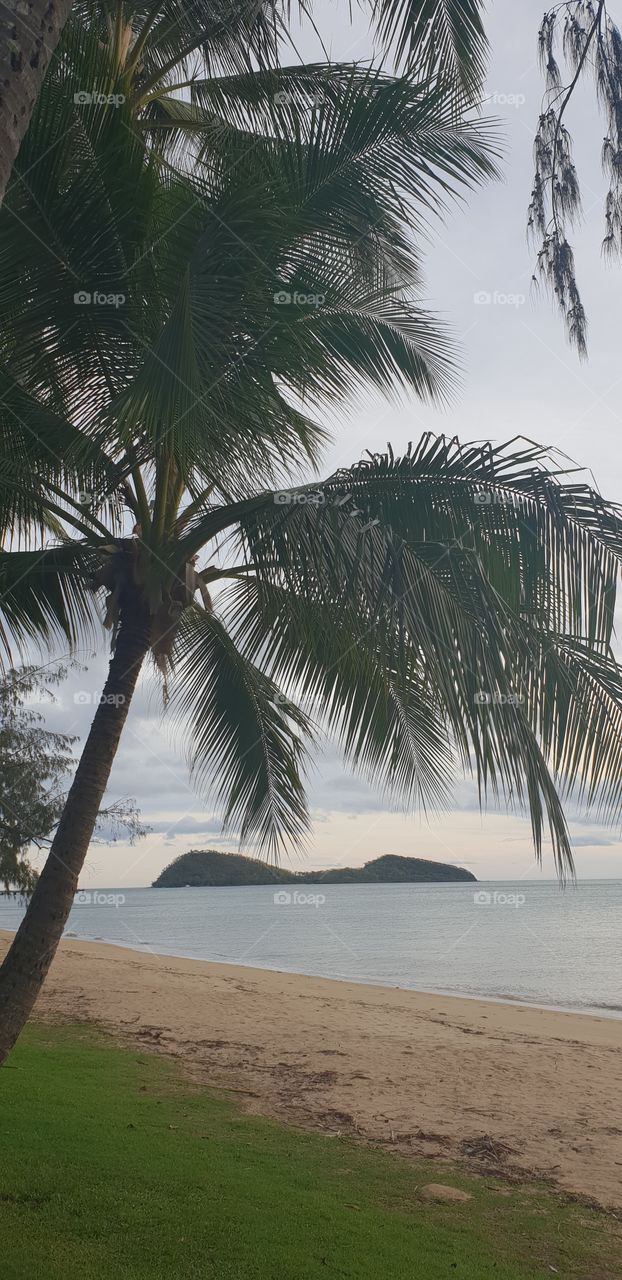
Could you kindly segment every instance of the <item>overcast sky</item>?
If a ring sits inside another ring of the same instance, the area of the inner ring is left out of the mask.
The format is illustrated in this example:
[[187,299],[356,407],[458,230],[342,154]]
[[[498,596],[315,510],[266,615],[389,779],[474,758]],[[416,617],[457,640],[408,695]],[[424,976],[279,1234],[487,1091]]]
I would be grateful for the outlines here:
[[[533,299],[530,285],[534,255],[524,236],[532,173],[532,143],[543,89],[536,57],[536,32],[544,6],[541,0],[494,0],[487,15],[492,57],[488,88],[492,112],[502,119],[505,143],[504,182],[484,187],[434,229],[427,256],[427,301],[460,336],[465,376],[454,406],[442,413],[414,401],[393,406],[379,399],[343,405],[337,418],[325,417],[335,436],[326,458],[326,470],[355,461],[365,449],[383,448],[389,439],[397,452],[426,428],[468,439],[508,440],[518,433],[559,448],[592,471],[596,482],[608,498],[622,499],[620,323],[621,266],[604,266],[601,256],[604,186],[600,168],[600,147],[604,129],[590,94],[580,94],[567,121],[573,136],[584,202],[584,218],[574,237],[580,287],[589,318],[589,362],[581,364],[566,343],[561,322],[545,298]],[[542,873],[535,867],[527,820],[498,811],[480,817],[472,784],[457,777],[453,811],[425,820],[388,811],[366,783],[343,772],[334,749],[326,748],[310,786],[314,823],[305,859],[305,866],[357,865],[384,853],[422,856],[466,865],[482,880],[553,875],[551,856],[545,856]],[[160,711],[160,694],[152,681],[142,681],[108,789],[110,799],[133,795],[153,833],[135,846],[93,844],[81,885],[127,886],[148,884],[173,857],[193,847],[236,848],[235,841],[221,839],[219,819],[190,789],[182,751],[175,750]],[[571,816],[580,879],[622,876],[622,847],[616,831],[605,830],[573,810]],[[85,655],[89,671],[69,681],[59,704],[48,712],[49,727],[84,734],[93,711],[92,696],[103,684],[106,662],[104,656]],[[367,58],[372,50],[362,14],[350,28],[347,4],[317,5],[314,15],[334,59]],[[297,43],[305,59],[318,58],[317,44],[303,33]],[[612,0],[609,9],[622,25],[622,0]],[[73,702],[77,690],[83,690],[87,703]]]

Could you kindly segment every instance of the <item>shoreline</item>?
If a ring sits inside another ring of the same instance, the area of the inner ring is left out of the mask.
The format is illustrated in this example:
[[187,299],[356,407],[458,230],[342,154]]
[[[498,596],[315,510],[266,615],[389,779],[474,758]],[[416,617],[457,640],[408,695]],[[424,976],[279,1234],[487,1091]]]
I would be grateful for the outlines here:
[[[34,1012],[38,1020],[94,1024],[141,1052],[149,1050],[172,1056],[198,1085],[228,1091],[243,1109],[300,1127],[356,1138],[405,1154],[461,1163],[473,1170],[521,1181],[541,1176],[565,1192],[590,1198],[607,1207],[622,1209],[622,1125],[616,1103],[622,1092],[622,1032],[616,1019],[505,1002],[488,1001],[158,954],[97,941],[63,940]],[[0,953],[12,935],[0,932]]]
[[[201,964],[249,969],[254,971],[296,976],[366,987],[380,988],[389,991],[397,990],[427,996],[513,1006],[586,1017],[605,1018],[614,1021],[622,1021],[622,1005],[617,1007],[592,1005],[580,1006],[539,1003],[519,996],[465,993],[443,988],[428,987],[424,988],[406,986],[396,983],[391,985],[372,978],[359,979],[350,977],[329,975],[265,965],[254,965],[244,961],[232,962],[211,959],[179,951],[154,951],[151,943],[139,943],[123,942],[102,936],[80,937],[74,934],[64,935],[63,941],[72,941],[105,945],[133,951],[140,955],[151,954],[192,961]],[[4,933],[13,936],[12,931],[0,929],[0,939]]]

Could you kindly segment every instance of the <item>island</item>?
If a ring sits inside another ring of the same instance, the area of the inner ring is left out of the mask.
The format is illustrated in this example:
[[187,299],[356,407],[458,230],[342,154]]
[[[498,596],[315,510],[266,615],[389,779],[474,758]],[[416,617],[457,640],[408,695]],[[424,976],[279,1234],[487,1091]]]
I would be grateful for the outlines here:
[[178,857],[165,868],[153,883],[154,888],[191,887],[230,887],[242,885],[269,885],[328,883],[344,884],[393,883],[413,883],[475,881],[476,877],[466,869],[448,864],[420,858],[391,855],[381,856],[357,868],[339,868],[294,872],[242,855],[211,850],[192,850]]

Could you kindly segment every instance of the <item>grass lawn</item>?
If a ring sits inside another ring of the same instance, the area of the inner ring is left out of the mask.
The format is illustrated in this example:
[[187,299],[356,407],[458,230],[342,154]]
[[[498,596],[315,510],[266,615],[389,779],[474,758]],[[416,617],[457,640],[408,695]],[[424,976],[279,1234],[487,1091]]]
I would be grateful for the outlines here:
[[[93,1031],[77,1028],[30,1027],[0,1077],[0,1274],[3,1280],[115,1280],[331,1280],[340,1277],[385,1280],[550,1280],[553,1275],[584,1280],[619,1280],[622,1270],[619,1229],[609,1218],[577,1205],[564,1205],[546,1189],[530,1185],[502,1195],[493,1179],[471,1179],[435,1162],[414,1164],[337,1139],[304,1134],[240,1114],[228,1101],[184,1084],[168,1061],[119,1048]],[[417,1188],[428,1181],[451,1183],[474,1195],[469,1203],[434,1205],[420,1202]]]

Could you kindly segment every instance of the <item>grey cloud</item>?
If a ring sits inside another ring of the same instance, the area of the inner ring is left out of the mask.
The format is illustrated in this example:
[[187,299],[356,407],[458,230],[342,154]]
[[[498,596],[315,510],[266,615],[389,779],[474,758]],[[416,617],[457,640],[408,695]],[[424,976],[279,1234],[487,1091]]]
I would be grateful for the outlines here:
[[197,819],[189,815],[179,819],[173,819],[152,821],[149,825],[154,833],[164,833],[169,837],[188,834],[197,835],[222,835],[222,823],[216,820],[202,819]]

